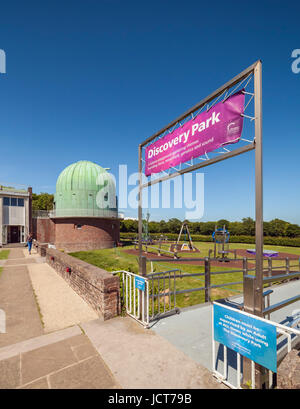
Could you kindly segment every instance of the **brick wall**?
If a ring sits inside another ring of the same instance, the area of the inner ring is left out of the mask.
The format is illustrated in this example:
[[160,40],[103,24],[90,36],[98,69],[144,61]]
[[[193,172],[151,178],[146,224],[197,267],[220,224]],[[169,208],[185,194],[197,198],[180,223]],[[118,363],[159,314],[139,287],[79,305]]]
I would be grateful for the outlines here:
[[73,251],[109,248],[113,247],[120,241],[120,224],[119,220],[102,218],[82,217],[73,217],[71,218],[40,218],[34,219],[34,236],[38,242],[55,244],[56,248],[62,250],[69,252]]
[[38,242],[54,244],[55,242],[55,225],[52,219],[48,218],[34,218],[33,221],[33,229],[34,237]]
[[[69,255],[54,249],[46,249],[46,262],[57,271],[60,275],[98,314],[101,317],[105,320],[112,318],[120,314],[120,287],[119,278],[104,270],[89,264]],[[70,268],[70,272],[66,270]]]
[[119,221],[110,219],[94,218],[81,218],[63,219],[59,219],[55,219],[56,231],[55,245],[57,249],[63,249],[66,251],[88,250],[110,248],[119,242]]

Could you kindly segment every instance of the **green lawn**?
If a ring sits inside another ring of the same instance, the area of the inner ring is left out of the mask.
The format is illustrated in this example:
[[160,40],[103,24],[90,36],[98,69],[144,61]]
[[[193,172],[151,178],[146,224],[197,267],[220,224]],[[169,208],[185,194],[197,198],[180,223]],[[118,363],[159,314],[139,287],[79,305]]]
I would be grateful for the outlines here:
[[0,260],[7,259],[9,254],[10,250],[0,250]]
[[[127,246],[124,248],[118,248],[71,253],[69,254],[89,263],[109,271],[126,270],[134,273],[138,273],[138,260],[137,256],[125,253],[125,249],[134,249],[134,246]],[[178,269],[183,273],[204,273],[204,266],[197,266],[186,264],[182,264],[163,262],[152,263],[154,272],[167,271],[167,270]],[[181,308],[205,302],[204,301],[204,291],[199,291],[176,295],[176,305]],[[211,294],[212,300],[223,298],[242,293],[243,287],[242,283],[234,285],[212,289]],[[198,277],[176,278],[176,291],[202,287],[204,286],[204,276],[196,276]],[[242,271],[237,273],[231,273],[211,275],[211,285],[223,284],[242,281],[243,277]],[[208,250],[213,248],[213,243],[195,242],[194,245],[200,250],[199,254],[194,252],[190,255],[187,253],[178,254],[184,257],[192,257],[203,258],[208,256]],[[300,248],[285,247],[277,246],[264,246],[264,248],[294,254],[300,257]],[[159,288],[160,292],[168,289],[171,283],[171,292],[173,288],[172,280],[166,279],[165,283],[160,279]],[[255,245],[245,244],[231,243],[229,249],[242,249],[253,248]],[[211,272],[230,271],[233,269],[226,267],[226,263],[220,263],[220,267],[211,267]],[[151,262],[147,263],[147,273],[151,273]],[[283,262],[273,261],[274,265],[283,265]],[[158,287],[158,283],[156,279],[155,284],[155,293],[157,293]],[[168,250],[170,245],[164,244],[164,248]],[[152,288],[150,288],[150,298],[151,296]]]
[[[2,260],[7,259],[10,250],[0,250],[0,260]],[[1,278],[1,274],[3,269],[0,266],[0,276]]]
[[[96,266],[104,269],[108,271],[126,270],[134,273],[138,273],[138,260],[137,256],[126,253],[125,250],[134,248],[130,245],[124,249],[117,248],[101,250],[83,251],[69,254]],[[204,273],[204,266],[195,266],[187,264],[177,264],[165,262],[161,263],[153,263],[153,271],[155,272],[178,269],[183,273]],[[176,304],[179,308],[197,304],[204,302],[204,291],[198,291],[184,294],[178,294],[176,297]],[[176,278],[176,290],[183,290],[202,287],[204,286],[204,276],[198,276],[200,277]],[[211,293],[212,299],[217,299],[226,297],[235,294],[239,294],[242,290],[242,284],[223,288],[213,289]],[[231,273],[223,275],[211,275],[211,284],[219,284],[240,281],[242,281],[242,272],[238,273]],[[193,253],[192,257],[203,257],[208,254],[211,243],[196,243],[198,249],[201,245],[201,253]],[[225,267],[223,263],[220,267],[212,267],[210,271],[230,271],[232,268]],[[151,263],[147,263],[147,273],[151,273]],[[160,279],[160,291],[163,291],[164,283]],[[165,280],[165,291],[169,285],[169,281]],[[187,257],[187,252],[183,254]],[[156,292],[158,287],[156,282]],[[174,284],[171,281],[171,286]]]

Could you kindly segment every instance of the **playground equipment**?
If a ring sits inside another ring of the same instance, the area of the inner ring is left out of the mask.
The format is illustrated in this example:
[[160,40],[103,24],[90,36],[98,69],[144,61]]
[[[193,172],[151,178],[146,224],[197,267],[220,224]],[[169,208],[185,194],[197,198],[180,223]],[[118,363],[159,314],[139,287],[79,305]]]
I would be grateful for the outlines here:
[[[175,250],[167,250],[163,248],[161,242],[159,243],[158,247],[150,245],[148,245],[152,243],[150,242],[143,242],[141,243],[142,249],[142,251],[146,253],[155,253],[159,256],[166,253],[168,256],[172,256],[174,259],[178,259],[179,257],[175,247]],[[137,250],[138,245],[139,247],[139,242],[137,241],[135,241],[133,242],[135,250]],[[171,261],[171,258],[170,260],[167,261]]]
[[227,256],[229,252],[229,241],[230,235],[228,231],[226,229],[224,224],[223,228],[217,228],[217,226],[215,226],[215,230],[212,235],[212,236],[214,243],[214,258],[218,258],[220,262],[221,261],[229,261],[228,257]]
[[152,240],[149,233],[149,227],[148,229],[149,224],[149,220],[150,216],[149,212],[147,212],[146,218],[147,219],[143,220],[143,236],[142,238],[143,242],[150,243],[152,242]]
[[[266,257],[276,257],[278,256],[278,252],[271,250],[263,250],[263,256]],[[254,249],[247,249],[247,252],[254,255],[256,254],[256,250]]]
[[[142,228],[143,232],[142,235],[142,240],[143,244],[152,244],[153,242],[153,241],[150,235],[149,230],[149,220],[150,216],[149,212],[147,212],[146,219],[143,219],[142,224]],[[136,237],[135,241],[138,242],[138,237]]]
[[[183,250],[192,251],[198,251],[198,250],[193,244],[189,230],[186,222],[183,222],[175,246],[174,246],[177,251],[185,251]],[[180,244],[179,244],[181,236],[184,231],[184,242],[180,247]],[[188,242],[186,242],[186,240],[188,237]]]

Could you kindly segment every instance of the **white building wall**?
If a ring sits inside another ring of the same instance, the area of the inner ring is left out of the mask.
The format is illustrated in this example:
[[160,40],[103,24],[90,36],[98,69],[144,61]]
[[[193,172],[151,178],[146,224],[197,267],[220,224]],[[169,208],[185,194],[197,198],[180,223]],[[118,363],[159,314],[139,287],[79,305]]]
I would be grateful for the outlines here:
[[8,225],[25,225],[25,205],[24,207],[10,206],[3,206],[3,224]]
[[[8,226],[20,226],[20,233],[23,229],[24,234],[20,236],[21,240],[25,240],[29,231],[29,194],[21,194],[3,191],[2,192],[0,188],[0,246],[7,244],[7,232]],[[24,199],[24,206],[4,206],[3,201],[4,197],[9,197],[20,198]]]

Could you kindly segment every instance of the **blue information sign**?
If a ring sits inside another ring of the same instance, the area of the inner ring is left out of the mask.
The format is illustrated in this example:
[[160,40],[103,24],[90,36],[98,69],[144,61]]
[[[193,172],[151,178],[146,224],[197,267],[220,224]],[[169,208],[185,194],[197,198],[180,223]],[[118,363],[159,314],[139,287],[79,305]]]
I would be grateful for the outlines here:
[[145,280],[144,278],[135,276],[135,287],[140,290],[145,291]]
[[254,316],[250,316],[242,312],[220,304],[214,303],[214,340],[220,343],[274,372],[277,372],[277,352],[276,327],[265,320],[258,319]]

